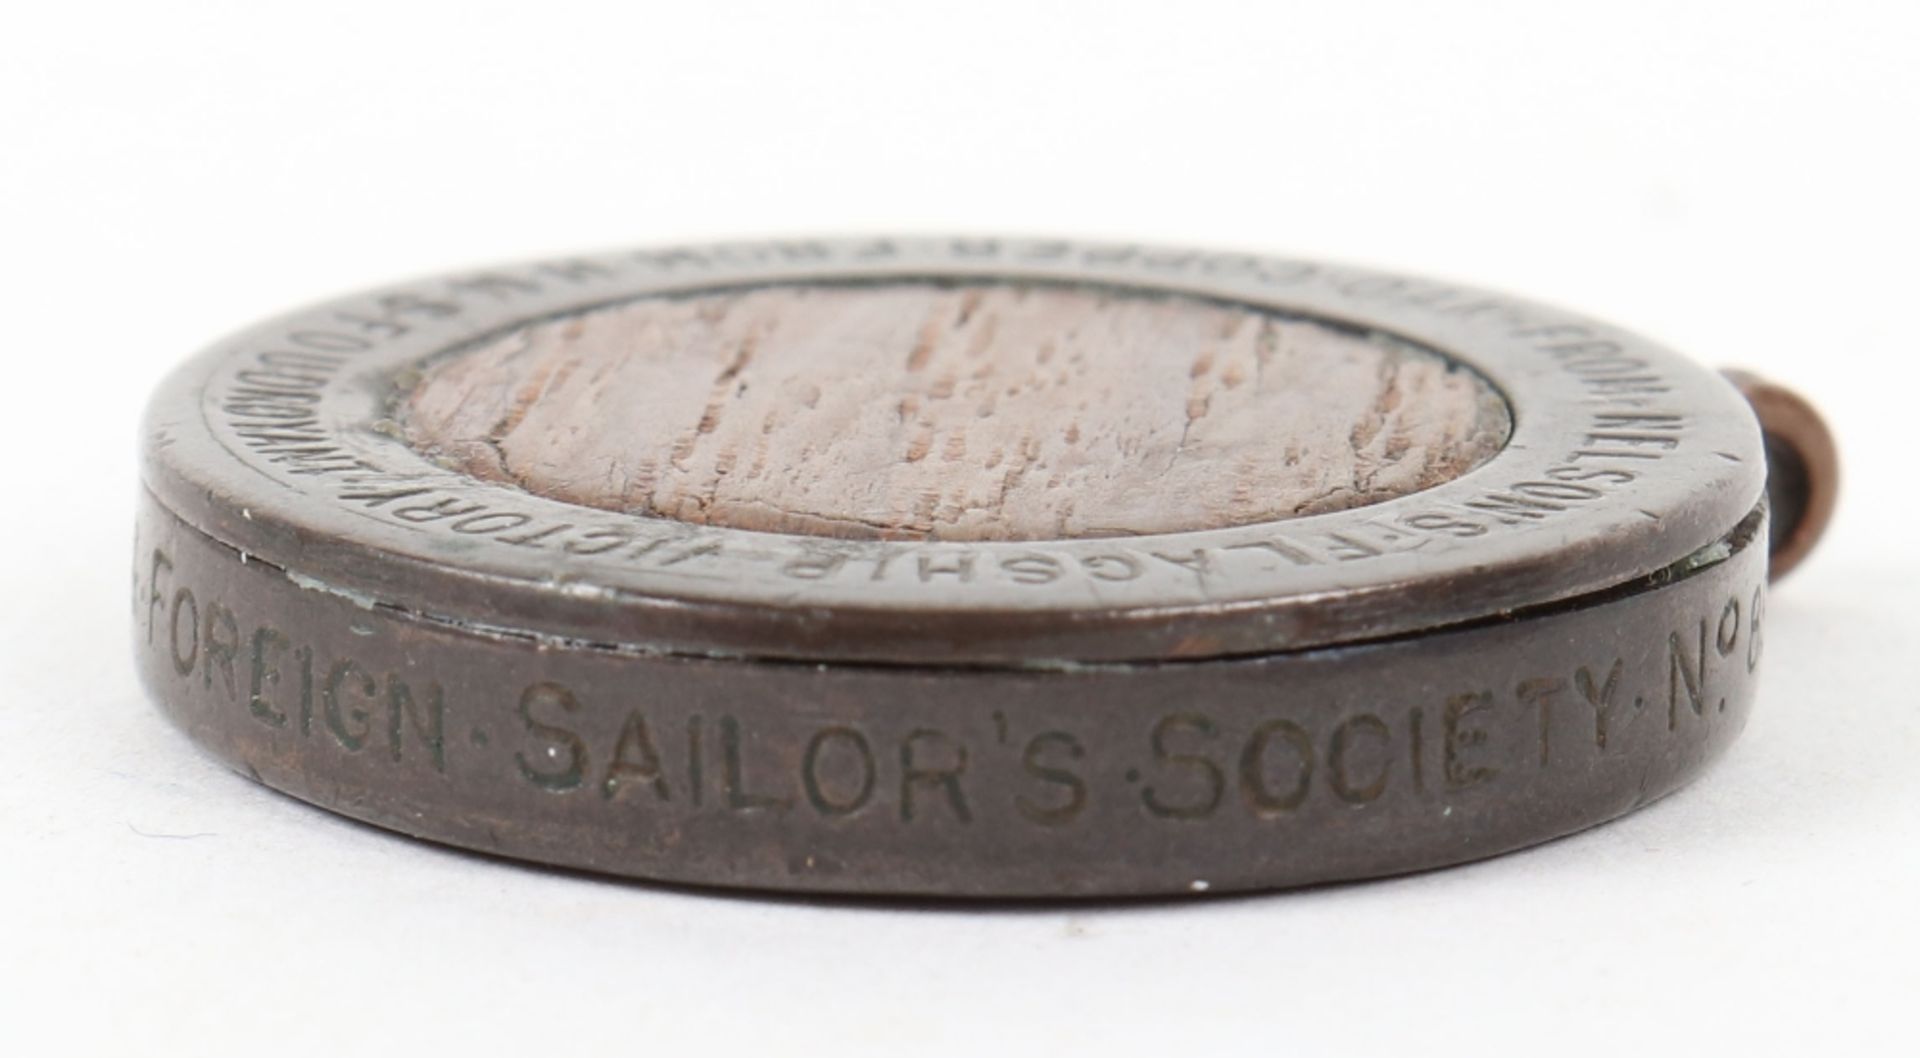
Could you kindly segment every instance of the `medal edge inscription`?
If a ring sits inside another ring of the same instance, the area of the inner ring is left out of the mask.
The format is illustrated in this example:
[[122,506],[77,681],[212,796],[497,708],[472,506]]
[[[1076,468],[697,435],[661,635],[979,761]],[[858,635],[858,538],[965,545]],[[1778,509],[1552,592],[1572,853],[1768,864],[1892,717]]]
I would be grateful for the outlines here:
[[1623,814],[1684,782],[1727,746],[1745,721],[1764,635],[1764,547],[1749,546],[1662,587],[1519,621],[1376,644],[1250,659],[1092,667],[1077,674],[647,658],[456,630],[312,589],[199,533],[149,496],[143,499],[133,581],[136,651],[144,681],[180,727],[245,773],[296,796],[383,826],[473,849],[636,877],[734,887],[937,896],[1086,896],[1271,888],[1440,866],[1528,845]]

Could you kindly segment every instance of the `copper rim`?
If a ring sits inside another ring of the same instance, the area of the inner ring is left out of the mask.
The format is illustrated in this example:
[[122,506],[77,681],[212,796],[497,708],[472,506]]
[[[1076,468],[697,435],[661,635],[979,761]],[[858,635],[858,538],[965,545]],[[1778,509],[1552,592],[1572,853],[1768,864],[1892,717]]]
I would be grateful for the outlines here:
[[1725,373],[1752,406],[1763,430],[1769,465],[1768,493],[1774,520],[1770,544],[1770,578],[1777,581],[1795,569],[1817,545],[1831,520],[1837,501],[1840,472],[1835,438],[1821,415],[1805,398],[1790,389],[1746,371],[1729,369]]

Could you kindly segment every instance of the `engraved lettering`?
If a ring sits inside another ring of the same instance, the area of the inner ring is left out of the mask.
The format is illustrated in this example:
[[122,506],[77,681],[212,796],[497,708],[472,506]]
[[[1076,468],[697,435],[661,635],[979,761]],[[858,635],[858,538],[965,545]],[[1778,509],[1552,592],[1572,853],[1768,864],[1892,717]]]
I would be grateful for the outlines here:
[[1451,696],[1445,703],[1442,726],[1443,772],[1447,786],[1451,789],[1463,789],[1489,780],[1497,774],[1497,769],[1485,764],[1475,765],[1469,762],[1469,755],[1488,741],[1488,732],[1482,727],[1470,726],[1469,721],[1474,715],[1491,710],[1494,704],[1491,692],[1482,691]]
[[420,504],[398,507],[391,512],[395,518],[417,524],[473,514],[484,510],[484,504],[465,502],[451,498],[444,498],[430,504]]
[[781,567],[782,574],[792,578],[806,580],[820,580],[832,575],[841,569],[847,560],[845,555],[834,553],[802,554],[788,561]]
[[1551,758],[1551,734],[1554,699],[1567,688],[1566,680],[1557,678],[1544,677],[1524,680],[1516,687],[1516,694],[1522,703],[1538,707],[1539,751],[1538,763],[1543,768],[1549,765]]
[[[878,769],[869,741],[857,730],[848,726],[830,726],[815,732],[806,745],[802,760],[802,778],[804,791],[810,805],[822,816],[837,817],[855,813],[869,803],[877,785]],[[850,783],[845,780],[850,769],[855,777]]]
[[792,806],[790,799],[778,796],[752,793],[747,788],[742,748],[742,735],[739,723],[735,717],[723,714],[719,719],[723,769],[723,785],[728,808],[734,812],[749,813],[768,811],[784,811]]
[[1729,598],[1724,607],[1716,630],[1715,643],[1716,652],[1723,658],[1731,655],[1738,641],[1741,622],[1740,602],[1735,598]]
[[146,642],[152,644],[157,612],[166,600],[160,586],[160,579],[162,572],[172,573],[173,565],[168,555],[157,547],[152,553],[148,582],[149,586],[146,622]]
[[562,550],[571,554],[589,556],[602,554],[616,550],[632,542],[632,535],[624,530],[599,529],[581,533],[576,538],[563,542]]
[[1116,554],[1102,554],[1082,557],[1080,561],[1082,566],[1090,576],[1103,581],[1130,581],[1140,576],[1143,571],[1138,561],[1128,556]]
[[[1255,814],[1262,817],[1271,817],[1292,812],[1304,803],[1310,791],[1315,762],[1311,739],[1299,725],[1287,719],[1273,719],[1260,725],[1254,729],[1244,746],[1240,761],[1240,782],[1242,793]],[[1269,762],[1276,737],[1289,748],[1294,759],[1292,784],[1277,790],[1268,781]]]
[[237,695],[237,683],[234,671],[234,664],[240,645],[240,633],[233,611],[216,602],[209,601],[200,638],[204,657],[202,665],[203,686],[210,689],[213,685],[213,675],[216,667],[220,670],[229,696]]
[[299,706],[299,730],[303,737],[311,734],[315,705],[315,685],[312,647],[303,646],[296,649],[294,653],[299,667],[301,680]]
[[1188,731],[1209,741],[1215,732],[1214,724],[1204,716],[1196,713],[1179,713],[1163,717],[1152,730],[1151,746],[1155,763],[1173,766],[1184,772],[1198,775],[1205,791],[1198,799],[1179,801],[1165,799],[1157,786],[1147,786],[1142,793],[1143,806],[1153,815],[1164,818],[1189,820],[1205,818],[1218,808],[1225,790],[1225,775],[1217,763],[1198,753],[1174,752],[1169,743]]
[[975,556],[969,552],[946,556],[944,560],[935,556],[922,554],[918,557],[917,564],[919,579],[924,583],[930,582],[940,576],[951,576],[963,583],[970,582],[973,578]]
[[1352,561],[1376,557],[1384,552],[1372,545],[1346,534],[1329,534],[1325,537],[1329,544],[1328,551],[1339,561]]
[[[169,646],[171,658],[176,672],[183,676],[190,674],[198,660],[200,648],[200,618],[198,604],[191,590],[183,586],[175,591],[172,600],[169,627]],[[188,639],[184,653],[181,644],[182,614],[188,614],[185,624]]]
[[1158,552],[1150,552],[1152,557],[1175,566],[1185,569],[1197,576],[1203,577],[1210,569],[1209,555],[1203,550],[1196,548],[1186,555],[1170,554]]
[[689,717],[687,727],[688,786],[690,800],[693,806],[698,807],[703,803],[704,791],[703,716],[696,713]]
[[1604,681],[1596,681],[1591,670],[1584,666],[1576,671],[1574,680],[1576,688],[1594,713],[1594,738],[1596,748],[1603,752],[1607,749],[1612,720],[1615,712],[1615,698],[1624,669],[1624,660],[1615,659]]
[[[968,759],[966,747],[937,730],[921,728],[911,731],[901,745],[900,755],[902,771],[900,809],[901,820],[911,822],[915,817],[916,809],[915,794],[917,787],[932,786],[942,791],[953,815],[960,823],[969,823],[972,817],[960,784],[960,777],[966,770]],[[925,763],[927,752],[923,746],[940,755],[947,763],[931,766]]]
[[614,745],[612,758],[602,778],[600,788],[603,799],[614,800],[629,781],[649,786],[660,801],[671,801],[670,788],[663,772],[660,759],[649,733],[645,718],[638,709],[631,709],[628,714]]
[[1051,556],[1043,555],[1023,555],[1002,560],[1000,566],[1015,582],[1025,584],[1046,584],[1057,580],[1063,575],[1059,561]]
[[1689,654],[1687,645],[1678,632],[1669,634],[1669,730],[1677,728],[1679,719],[1681,694],[1683,689],[1688,704],[1696,716],[1705,716],[1705,698],[1708,687],[1708,631],[1707,622],[1703,619],[1698,624],[1698,654]]
[[[1329,758],[1332,785],[1337,797],[1351,804],[1366,804],[1379,798],[1386,789],[1390,772],[1390,751],[1391,736],[1388,724],[1377,715],[1363,713],[1344,720],[1334,731]],[[1371,779],[1362,778],[1364,773],[1354,763],[1356,747],[1365,741],[1376,745],[1378,761]]]
[[379,687],[374,677],[353,660],[343,658],[335,662],[328,670],[322,692],[323,717],[327,728],[339,745],[352,753],[363,748],[372,728],[370,707],[377,699]]
[[269,685],[277,687],[280,681],[280,673],[269,657],[270,650],[276,654],[286,651],[291,645],[290,641],[274,628],[263,626],[256,630],[252,640],[249,710],[252,715],[272,726],[285,728],[289,719],[267,699],[266,690]]
[[511,528],[519,528],[533,521],[530,515],[512,512],[493,512],[468,516],[452,523],[449,527],[452,531],[465,534],[480,535],[498,533]]
[[528,686],[519,697],[518,711],[527,732],[547,744],[531,759],[524,753],[516,753],[515,758],[521,777],[540,788],[554,792],[568,792],[581,786],[588,765],[588,751],[585,741],[575,731],[543,717],[551,717],[556,713],[565,715],[577,712],[581,706],[572,691],[558,683],[540,682]]
[[535,547],[544,540],[573,528],[571,523],[561,523],[527,533],[496,537],[501,542],[512,546]]
[[1268,539],[1229,545],[1224,550],[1238,550],[1257,549],[1266,551],[1286,559],[1297,566],[1313,565],[1316,561],[1309,553],[1298,547],[1279,538]]
[[426,747],[435,772],[445,773],[445,707],[443,690],[437,682],[426,683],[417,708],[413,690],[409,685],[390,673],[387,678],[389,758],[396,763],[403,759],[403,745],[405,732],[409,727]]
[[1052,803],[1043,803],[1022,795],[1016,798],[1016,808],[1024,818],[1040,826],[1059,826],[1072,822],[1085,807],[1088,797],[1087,785],[1060,757],[1069,762],[1084,759],[1085,749],[1073,735],[1060,731],[1048,731],[1037,735],[1028,742],[1022,754],[1022,768],[1030,776],[1060,790],[1060,796]]
[[1446,513],[1435,512],[1412,515],[1400,520],[1405,524],[1425,532],[1441,533],[1458,538],[1470,538],[1485,535],[1490,529],[1484,524]]

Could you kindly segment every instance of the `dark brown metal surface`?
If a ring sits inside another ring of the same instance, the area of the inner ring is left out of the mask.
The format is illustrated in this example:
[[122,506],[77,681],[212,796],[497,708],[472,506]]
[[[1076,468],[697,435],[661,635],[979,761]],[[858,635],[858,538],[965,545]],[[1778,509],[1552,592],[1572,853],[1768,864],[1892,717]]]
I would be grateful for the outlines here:
[[135,605],[140,667],[153,694],[194,739],[258,780],[338,812],[415,835],[502,855],[647,878],[733,887],[966,897],[1166,894],[1267,888],[1416,870],[1493,855],[1587,827],[1638,807],[1684,783],[1724,750],[1747,720],[1763,636],[1765,549],[1746,545],[1758,517],[1710,565],[1605,601],[1391,642],[1239,660],[1101,665],[1040,671],[726,661],[658,656],[455,628],[310,588],[212,541],[149,500],[142,515]]
[[[358,295],[254,328],[181,369],[152,405],[135,576],[136,654],[151,692],[189,735],[260,781],[344,814],[454,845],[617,874],[719,886],[968,897],[1182,893],[1273,887],[1416,870],[1512,850],[1612,818],[1680,786],[1726,748],[1748,715],[1763,638],[1766,569],[1763,443],[1753,415],[1725,380],[1651,344],[1596,323],[1495,295],[1317,264],[1183,251],[1012,240],[873,240],[652,251],[497,270]],[[1127,539],[965,544],[852,542],[700,527],[571,506],[455,475],[397,442],[387,412],[424,363],[526,320],[664,291],[905,275],[1136,285],[1246,303],[1433,349],[1481,373],[1512,407],[1508,446],[1465,477],[1381,504],[1281,523]]]

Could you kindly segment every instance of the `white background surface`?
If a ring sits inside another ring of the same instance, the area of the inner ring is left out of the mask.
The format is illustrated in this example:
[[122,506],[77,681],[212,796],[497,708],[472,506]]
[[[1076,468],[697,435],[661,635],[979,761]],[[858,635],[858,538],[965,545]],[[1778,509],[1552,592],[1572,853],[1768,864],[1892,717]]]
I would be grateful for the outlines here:
[[[0,539],[0,1053],[509,1053],[520,1054],[1276,1054],[1725,1053],[1920,1053],[1911,1010],[1920,981],[1920,729],[1915,720],[1920,585],[1914,469],[1920,30],[1912,4],[996,4],[15,4],[0,19],[0,281],[6,494]],[[177,358],[251,319],[370,283],[515,257],[689,238],[896,229],[1138,238],[1329,257],[1507,289],[1618,321],[1714,363],[1744,363],[1801,386],[1838,422],[1850,476],[1837,529],[1770,606],[1766,681],[1747,737],[1703,782],[1625,821],[1521,855],[1425,876],[1275,896],[1115,908],[911,909],[707,896],[511,867],[336,820],[228,774],[163,723],[134,683],[125,628],[136,418],[146,391]]]

